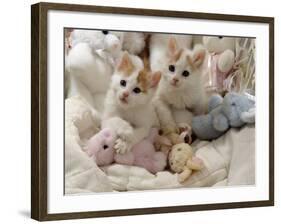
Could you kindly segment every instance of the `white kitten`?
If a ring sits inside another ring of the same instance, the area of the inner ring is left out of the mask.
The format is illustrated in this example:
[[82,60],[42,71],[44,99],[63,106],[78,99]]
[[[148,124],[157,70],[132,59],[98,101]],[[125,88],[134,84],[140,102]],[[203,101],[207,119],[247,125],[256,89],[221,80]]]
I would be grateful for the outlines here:
[[166,133],[177,131],[178,125],[180,123],[187,123],[188,126],[192,118],[192,114],[200,114],[205,112],[206,100],[205,90],[202,82],[201,65],[205,57],[205,51],[203,47],[195,46],[194,50],[185,49],[179,48],[176,39],[172,37],[169,39],[168,48],[168,53],[166,54],[167,62],[161,71],[162,73],[162,77],[157,92],[156,96],[154,101],[161,126]]
[[103,111],[103,106],[106,93],[109,87],[111,77],[116,61],[122,53],[122,47],[138,54],[144,48],[144,34],[140,33],[128,33],[109,31],[86,30],[76,29],[71,32],[69,38],[67,39],[71,48],[65,59],[66,69],[66,81],[67,97],[70,97],[74,95],[80,95],[86,99],[94,108],[101,112]]
[[115,146],[116,151],[119,153],[124,153],[130,150],[132,146],[147,136],[148,136],[150,129],[156,121],[157,118],[151,101],[161,76],[160,72],[152,73],[145,68],[143,62],[139,57],[131,55],[129,55],[126,51],[119,62],[112,77],[111,85],[105,101],[105,109],[103,119],[103,127],[108,127],[114,130],[118,136]]

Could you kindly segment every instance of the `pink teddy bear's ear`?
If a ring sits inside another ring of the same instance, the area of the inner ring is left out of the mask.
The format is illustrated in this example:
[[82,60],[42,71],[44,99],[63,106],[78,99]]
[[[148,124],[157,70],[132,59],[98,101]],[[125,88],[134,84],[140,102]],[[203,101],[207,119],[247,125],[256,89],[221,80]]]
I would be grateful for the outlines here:
[[110,129],[106,128],[102,130],[102,136],[104,137],[104,141],[110,144],[113,144],[114,140],[115,142],[116,136],[115,132]]
[[116,136],[115,132],[109,129],[110,128],[106,128],[102,130],[103,134],[104,137],[109,141],[114,141],[116,137]]
[[108,138],[112,136],[112,133],[110,129],[106,128],[102,130],[102,133],[104,137]]

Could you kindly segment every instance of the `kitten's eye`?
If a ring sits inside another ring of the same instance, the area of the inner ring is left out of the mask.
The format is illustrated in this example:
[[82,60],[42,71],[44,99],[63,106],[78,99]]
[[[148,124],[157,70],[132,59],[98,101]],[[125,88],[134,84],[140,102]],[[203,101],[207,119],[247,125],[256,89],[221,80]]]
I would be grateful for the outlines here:
[[133,92],[137,94],[139,94],[141,91],[142,90],[138,87],[137,87],[133,89]]
[[234,106],[236,105],[235,102],[232,102],[231,105]]
[[182,76],[186,77],[189,76],[190,72],[186,70],[185,70],[182,72]]
[[107,30],[103,30],[102,32],[105,36],[106,35],[109,33]]
[[174,72],[175,70],[175,66],[173,65],[169,65],[169,71]]
[[121,80],[120,83],[121,86],[125,87],[126,85],[126,81],[125,80]]
[[103,148],[104,150],[108,148],[108,145],[104,145]]
[[224,37],[222,36],[218,36],[219,39],[222,39]]

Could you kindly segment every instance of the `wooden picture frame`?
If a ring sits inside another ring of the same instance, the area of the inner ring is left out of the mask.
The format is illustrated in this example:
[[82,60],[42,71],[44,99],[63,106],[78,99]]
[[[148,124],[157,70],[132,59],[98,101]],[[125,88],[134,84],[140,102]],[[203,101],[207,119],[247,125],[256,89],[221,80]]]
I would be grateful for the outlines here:
[[[274,18],[266,17],[231,15],[174,11],[169,11],[129,8],[121,8],[97,6],[48,3],[39,3],[31,6],[31,38],[32,42],[31,49],[31,56],[32,60],[31,69],[31,127],[32,141],[31,154],[32,158],[31,171],[31,218],[41,221],[65,219],[75,219],[97,217],[119,216],[162,213],[179,212],[233,208],[272,206],[274,205]],[[47,93],[48,89],[47,64],[48,57],[47,52],[48,44],[48,35],[47,30],[48,22],[47,15],[50,10],[85,12],[89,13],[94,12],[109,14],[126,14],[140,16],[153,16],[171,18],[184,18],[223,21],[246,22],[268,24],[269,26],[269,89],[269,170],[269,200],[249,201],[226,203],[206,204],[179,206],[173,206],[115,210],[65,213],[48,214],[48,191],[47,187],[48,183],[48,136],[47,132],[48,122],[47,116],[48,110],[48,104]]]

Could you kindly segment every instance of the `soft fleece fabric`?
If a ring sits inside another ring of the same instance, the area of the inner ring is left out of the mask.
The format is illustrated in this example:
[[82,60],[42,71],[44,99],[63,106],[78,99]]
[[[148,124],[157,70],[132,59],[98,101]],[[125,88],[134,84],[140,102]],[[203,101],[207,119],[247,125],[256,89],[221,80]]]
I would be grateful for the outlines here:
[[202,171],[194,173],[184,184],[179,184],[177,180],[177,175],[167,171],[158,172],[155,176],[142,168],[138,167],[115,164],[100,168],[87,155],[83,150],[83,146],[88,138],[98,131],[100,120],[98,113],[92,109],[81,97],[77,96],[66,99],[65,129],[65,188],[66,194],[77,194],[91,192],[126,191],[131,190],[144,190],[174,188],[191,187],[204,187],[234,185],[247,185],[255,183],[255,126],[245,126],[241,129],[231,129],[225,134],[219,138],[211,142],[205,141],[196,141],[193,145],[196,155],[203,160],[205,167]]

